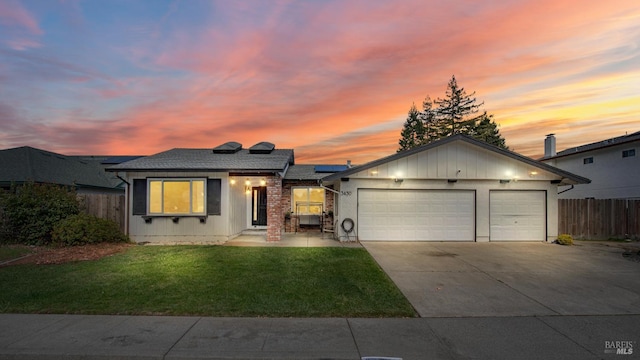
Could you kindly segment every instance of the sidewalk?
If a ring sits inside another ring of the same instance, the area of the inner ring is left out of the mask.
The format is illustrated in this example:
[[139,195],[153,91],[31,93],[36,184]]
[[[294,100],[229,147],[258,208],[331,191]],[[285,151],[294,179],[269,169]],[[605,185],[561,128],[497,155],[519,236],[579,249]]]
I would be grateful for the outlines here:
[[360,359],[364,357],[391,357],[409,359],[596,359],[617,358],[614,341],[633,342],[616,344],[633,353],[622,358],[638,358],[640,353],[640,315],[610,316],[573,316],[377,319],[355,318],[319,318],[305,319],[283,318],[219,318],[195,317],[115,316],[0,314],[0,359],[268,359]]

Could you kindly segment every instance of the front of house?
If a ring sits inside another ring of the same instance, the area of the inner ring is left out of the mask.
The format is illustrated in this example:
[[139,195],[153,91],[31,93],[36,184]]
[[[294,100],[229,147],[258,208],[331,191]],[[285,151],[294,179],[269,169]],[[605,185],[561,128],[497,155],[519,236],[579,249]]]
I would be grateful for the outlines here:
[[559,185],[585,183],[589,180],[520,155],[483,143],[462,135],[452,137],[356,167],[329,165],[295,165],[293,149],[276,149],[272,143],[263,142],[246,149],[237,143],[227,143],[212,149],[176,149],[117,165],[108,169],[127,181],[128,217],[127,232],[135,242],[206,243],[227,241],[249,229],[266,230],[267,241],[280,241],[283,231],[292,232],[338,224],[335,230],[340,240],[469,241],[492,241],[511,240],[548,241],[557,237],[557,189]]

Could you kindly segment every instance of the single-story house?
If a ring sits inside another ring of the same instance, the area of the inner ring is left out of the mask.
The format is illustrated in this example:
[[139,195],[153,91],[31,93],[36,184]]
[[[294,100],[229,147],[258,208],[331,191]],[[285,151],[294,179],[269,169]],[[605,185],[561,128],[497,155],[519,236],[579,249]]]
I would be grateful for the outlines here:
[[212,149],[175,149],[113,166],[107,169],[127,181],[128,235],[136,242],[199,242],[226,241],[249,229],[266,229],[267,241],[279,241],[284,231],[300,231],[305,226],[325,227],[326,223],[339,225],[335,230],[341,240],[382,240],[449,241],[548,240],[557,237],[557,187],[561,185],[587,183],[587,179],[520,155],[461,135],[455,136],[355,167],[348,165],[295,165],[293,149],[276,149],[272,143],[262,142],[247,149],[237,142],[229,142]]
[[107,158],[96,159],[88,157],[68,156],[27,146],[15,148],[0,150],[0,188],[8,189],[12,184],[18,185],[30,182],[45,184],[53,184],[71,187],[75,188],[78,194],[96,193],[101,194],[125,194],[125,183],[113,174],[105,172],[105,167],[113,163],[104,163]]
[[582,199],[586,198],[607,199],[640,199],[640,131],[630,134],[566,149],[556,153],[556,139],[554,134],[549,134],[545,140],[545,154],[541,161],[545,163],[559,168],[592,179],[590,184],[578,184],[565,189],[558,197],[562,199]]

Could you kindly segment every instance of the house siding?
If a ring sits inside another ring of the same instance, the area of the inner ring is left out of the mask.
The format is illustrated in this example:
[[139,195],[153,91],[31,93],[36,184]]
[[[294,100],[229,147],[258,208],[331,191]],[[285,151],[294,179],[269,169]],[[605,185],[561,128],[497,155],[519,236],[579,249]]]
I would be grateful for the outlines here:
[[[227,241],[232,235],[230,223],[230,209],[232,208],[229,195],[230,191],[227,173],[189,172],[133,172],[127,174],[127,181],[132,184],[134,179],[159,178],[216,178],[221,179],[221,194],[222,192],[221,205],[222,211],[221,215],[208,215],[204,223],[197,217],[180,217],[176,223],[171,216],[164,216],[152,217],[150,223],[141,215],[130,215],[128,225],[130,238],[135,242],[170,243],[211,243]],[[129,208],[133,209],[133,196],[128,196]]]

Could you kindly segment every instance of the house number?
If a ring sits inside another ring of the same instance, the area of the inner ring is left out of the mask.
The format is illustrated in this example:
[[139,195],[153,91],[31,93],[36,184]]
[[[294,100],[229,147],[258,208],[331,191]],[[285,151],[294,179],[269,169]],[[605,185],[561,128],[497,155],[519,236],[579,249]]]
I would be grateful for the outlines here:
[[352,195],[352,191],[341,191],[341,195],[346,196],[350,196]]

